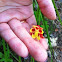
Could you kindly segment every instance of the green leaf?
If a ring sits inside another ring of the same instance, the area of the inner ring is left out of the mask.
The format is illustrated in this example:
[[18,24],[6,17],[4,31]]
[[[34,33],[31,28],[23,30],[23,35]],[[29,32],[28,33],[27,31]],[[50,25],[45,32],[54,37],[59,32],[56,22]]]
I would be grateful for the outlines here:
[[13,60],[9,58],[7,61],[9,62],[13,62]]
[[1,51],[0,53],[0,58],[4,57],[3,56],[3,53]]
[[1,60],[0,58],[0,62],[6,61],[5,60],[3,57]]

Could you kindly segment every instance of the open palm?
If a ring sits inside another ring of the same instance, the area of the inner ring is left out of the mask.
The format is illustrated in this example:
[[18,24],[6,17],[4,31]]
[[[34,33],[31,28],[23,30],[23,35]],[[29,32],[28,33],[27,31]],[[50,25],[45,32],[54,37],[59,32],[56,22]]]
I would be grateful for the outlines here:
[[[0,13],[0,34],[6,41],[12,49],[12,50],[16,52],[19,56],[26,57],[28,56],[28,52],[29,53],[33,56],[35,60],[42,62],[44,62],[47,58],[47,52],[46,51],[48,47],[47,42],[46,44],[45,39],[41,39],[40,41],[36,41],[33,39],[32,38],[29,33],[29,31],[32,26],[32,25],[36,25],[36,22],[35,17],[33,11],[32,5],[32,1],[30,0],[7,0],[9,1],[4,1],[0,6],[1,6]],[[52,4],[51,0],[38,0],[39,5],[42,12],[46,17],[52,20],[56,19],[56,15]]]

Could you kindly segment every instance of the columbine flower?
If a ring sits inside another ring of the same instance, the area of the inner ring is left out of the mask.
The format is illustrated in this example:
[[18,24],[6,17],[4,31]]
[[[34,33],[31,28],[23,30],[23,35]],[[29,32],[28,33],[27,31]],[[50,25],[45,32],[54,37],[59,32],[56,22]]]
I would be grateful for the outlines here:
[[33,38],[39,40],[41,39],[39,38],[43,38],[43,32],[44,34],[43,29],[43,28],[37,25],[36,27],[34,24],[30,30],[30,33],[32,37]]

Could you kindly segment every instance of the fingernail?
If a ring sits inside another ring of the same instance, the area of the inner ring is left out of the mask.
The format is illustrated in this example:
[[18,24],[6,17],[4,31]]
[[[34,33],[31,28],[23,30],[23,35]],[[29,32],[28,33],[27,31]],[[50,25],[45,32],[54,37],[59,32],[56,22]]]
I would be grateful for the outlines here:
[[28,56],[23,59],[28,59],[29,56]]

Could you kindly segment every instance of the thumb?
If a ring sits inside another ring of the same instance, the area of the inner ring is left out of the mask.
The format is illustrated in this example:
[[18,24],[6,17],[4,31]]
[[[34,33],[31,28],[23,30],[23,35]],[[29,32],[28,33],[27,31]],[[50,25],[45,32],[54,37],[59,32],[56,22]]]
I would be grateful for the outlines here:
[[56,19],[56,15],[55,10],[53,5],[52,0],[37,0],[38,3],[41,10],[41,11],[44,15],[45,16],[49,19],[53,20]]

